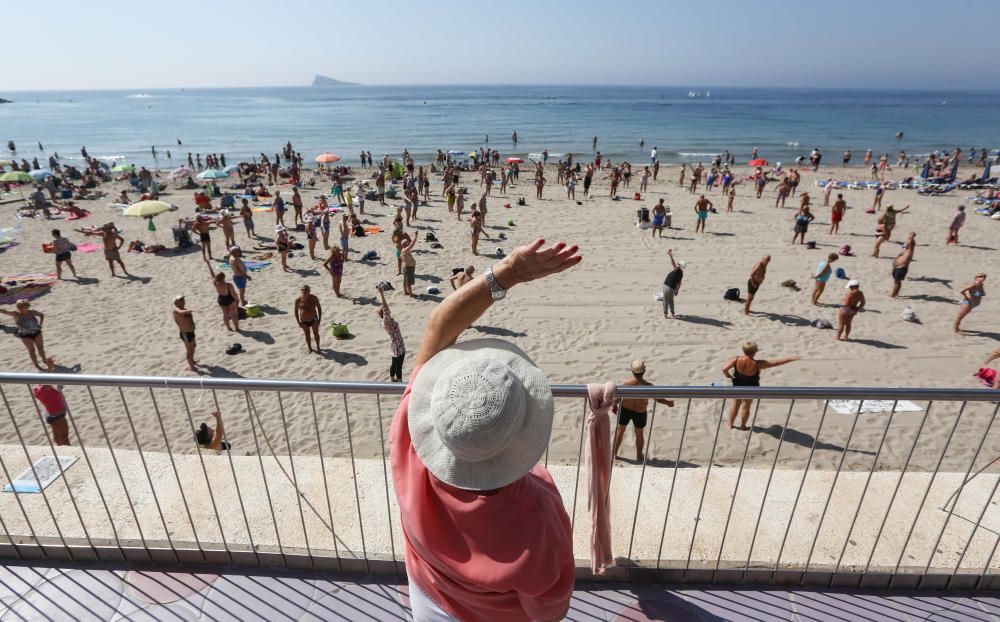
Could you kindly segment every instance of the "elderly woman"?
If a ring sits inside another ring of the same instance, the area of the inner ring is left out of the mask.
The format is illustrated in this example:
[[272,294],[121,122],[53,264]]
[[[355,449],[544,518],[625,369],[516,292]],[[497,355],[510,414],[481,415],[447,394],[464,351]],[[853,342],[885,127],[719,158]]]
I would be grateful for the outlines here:
[[0,309],[0,314],[6,315],[14,319],[16,326],[16,335],[26,347],[30,358],[34,366],[41,370],[45,370],[38,362],[39,355],[44,362],[47,358],[44,348],[44,341],[42,333],[42,325],[44,321],[44,314],[30,308],[30,303],[27,299],[17,300],[14,311]]
[[[755,342],[750,341],[743,344],[742,349],[744,355],[731,358],[722,371],[731,380],[734,387],[755,387],[760,386],[760,374],[762,370],[779,366],[799,360],[799,356],[770,360],[759,360],[755,358],[759,348]],[[747,423],[749,418],[752,399],[734,399],[729,412],[727,425],[728,429],[733,429],[738,410],[740,411],[741,419],[740,430],[748,430]]]
[[564,271],[580,262],[576,247],[560,243],[543,250],[544,240],[539,240],[516,251],[450,295],[431,313],[408,385],[392,425],[390,437],[393,476],[405,539],[410,599],[414,620],[557,620],[566,615],[574,584],[574,562],[571,527],[559,493],[549,473],[539,463],[551,434],[553,404],[550,387],[541,370],[517,346],[497,339],[479,339],[454,344],[459,335],[514,286]]
[[987,275],[984,272],[976,275],[973,283],[967,287],[960,291],[960,295],[964,298],[960,301],[957,315],[954,324],[954,333],[961,333],[960,325],[962,321],[974,308],[978,307],[985,295],[984,283]]

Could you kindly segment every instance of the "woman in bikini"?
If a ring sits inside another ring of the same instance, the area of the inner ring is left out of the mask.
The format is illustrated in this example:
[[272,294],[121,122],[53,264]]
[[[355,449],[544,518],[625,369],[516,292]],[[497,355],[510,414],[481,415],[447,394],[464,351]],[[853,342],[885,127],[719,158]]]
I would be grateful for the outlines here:
[[861,293],[858,280],[850,280],[846,287],[848,291],[845,295],[838,311],[838,327],[836,336],[837,340],[849,340],[853,320],[856,315],[865,305],[865,298],[862,292]]
[[974,282],[969,286],[963,289],[960,293],[964,299],[960,301],[957,316],[954,325],[954,333],[961,333],[960,325],[963,319],[975,308],[979,306],[985,294],[984,284],[986,277],[986,273],[981,273],[976,275]]
[[[744,343],[742,347],[743,355],[730,359],[722,370],[725,376],[731,380],[734,387],[760,386],[760,374],[762,370],[780,366],[798,360],[802,357],[796,356],[772,360],[757,360],[755,357],[758,351],[758,345],[753,341]],[[741,418],[740,430],[748,430],[747,424],[750,414],[751,399],[734,399],[732,403],[728,416],[727,428],[733,429],[737,413],[740,412]]]
[[341,249],[337,246],[330,247],[330,255],[324,262],[323,267],[330,273],[332,286],[336,296],[339,298],[343,297],[340,291],[341,284],[344,266],[344,256]]
[[315,260],[316,258],[315,253],[315,249],[317,241],[317,232],[316,219],[311,217],[306,220],[305,227],[305,231],[310,259]]
[[471,239],[471,247],[474,255],[478,255],[477,247],[482,229],[479,212],[474,207],[470,217]]
[[212,284],[217,293],[217,301],[222,311],[222,315],[224,324],[228,330],[239,332],[238,293],[233,284],[226,281],[225,273],[221,272],[216,273],[211,270],[211,266],[209,263],[209,268],[212,273]]
[[39,355],[42,361],[46,361],[47,357],[44,350],[44,341],[42,333],[42,325],[44,321],[44,314],[30,308],[30,301],[22,299],[16,302],[15,311],[0,309],[0,314],[14,318],[16,327],[15,336],[20,339],[27,349],[33,365],[40,370],[45,370],[38,362]]
[[[329,236],[331,224],[330,223],[330,215],[328,209],[324,207],[322,209],[322,213],[320,226],[324,250],[329,250],[330,247],[329,242]],[[321,197],[320,203],[322,206],[325,202],[325,198]]]
[[891,205],[886,208],[885,213],[880,216],[878,220],[878,227],[876,233],[876,240],[873,251],[872,256],[878,258],[881,244],[890,239],[892,231],[895,228],[897,215],[908,211],[910,205],[898,211]]
[[280,255],[281,259],[282,269],[286,272],[291,272],[287,265],[287,258],[290,246],[290,239],[287,230],[284,226],[278,226],[276,229],[276,248]]

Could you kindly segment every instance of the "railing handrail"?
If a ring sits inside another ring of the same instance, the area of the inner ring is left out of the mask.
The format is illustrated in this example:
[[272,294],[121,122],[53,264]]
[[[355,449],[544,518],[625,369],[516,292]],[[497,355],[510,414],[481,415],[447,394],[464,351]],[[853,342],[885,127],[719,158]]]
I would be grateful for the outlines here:
[[[207,377],[192,378],[184,377],[20,373],[0,372],[0,384],[43,384],[108,386],[128,388],[202,389],[257,391],[287,391],[291,392],[401,395],[405,389],[404,383],[352,381],[324,381]],[[620,397],[653,399],[658,398],[801,399],[929,400],[982,401],[1000,401],[1000,393],[991,389],[868,387],[752,387],[655,385],[638,387],[618,385],[617,392]],[[587,397],[587,384],[552,384],[553,397]]]

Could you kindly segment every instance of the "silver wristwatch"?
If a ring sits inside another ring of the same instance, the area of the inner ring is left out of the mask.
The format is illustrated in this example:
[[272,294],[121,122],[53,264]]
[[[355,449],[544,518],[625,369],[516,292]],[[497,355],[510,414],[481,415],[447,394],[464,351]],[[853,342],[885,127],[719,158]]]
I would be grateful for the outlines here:
[[499,301],[504,299],[507,294],[507,290],[506,290],[500,286],[493,273],[492,268],[489,268],[485,274],[485,278],[490,290],[493,301]]

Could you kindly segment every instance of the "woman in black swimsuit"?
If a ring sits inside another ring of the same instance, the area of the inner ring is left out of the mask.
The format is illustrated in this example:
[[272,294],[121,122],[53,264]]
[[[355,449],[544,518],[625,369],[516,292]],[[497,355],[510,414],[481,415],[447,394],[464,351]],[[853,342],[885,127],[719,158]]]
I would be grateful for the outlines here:
[[228,330],[232,330],[239,331],[239,322],[238,293],[233,284],[226,281],[225,274],[221,272],[215,273],[213,270],[212,275],[213,281],[212,283],[216,290],[217,294],[217,301],[222,311],[223,320],[225,325]]
[[47,359],[45,352],[42,331],[42,325],[44,321],[44,316],[41,312],[30,309],[30,302],[24,299],[17,301],[14,312],[0,309],[0,314],[14,318],[16,325],[15,335],[23,342],[28,351],[32,363],[39,369],[44,370],[37,360],[39,355],[44,363]]
[[[745,342],[742,347],[744,355],[732,358],[721,371],[731,380],[734,387],[752,387],[760,386],[760,374],[761,370],[783,365],[801,359],[797,356],[767,361],[754,359],[759,347],[755,342]],[[734,399],[729,412],[727,427],[733,430],[737,412],[742,409],[740,430],[748,430],[747,423],[749,418],[752,399]]]

